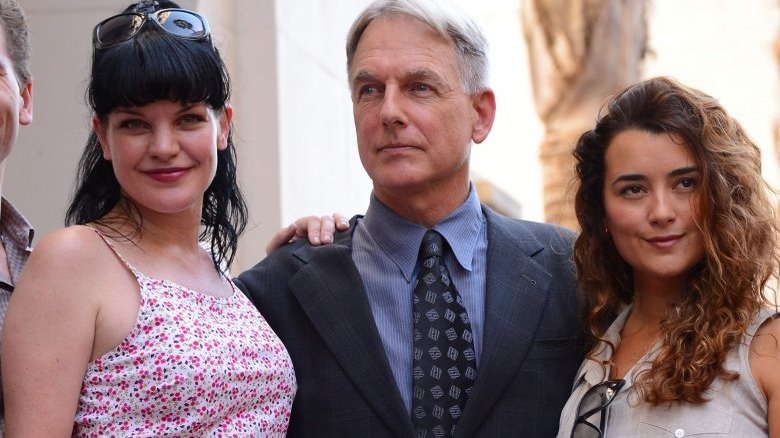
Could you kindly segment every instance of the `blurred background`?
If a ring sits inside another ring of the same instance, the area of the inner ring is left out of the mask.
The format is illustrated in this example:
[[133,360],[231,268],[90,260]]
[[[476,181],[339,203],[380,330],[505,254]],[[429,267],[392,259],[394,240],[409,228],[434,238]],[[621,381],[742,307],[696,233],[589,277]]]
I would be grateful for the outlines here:
[[[765,178],[777,189],[780,185],[780,85],[780,0],[480,0],[451,0],[472,15],[484,28],[491,47],[491,84],[497,95],[498,114],[490,137],[472,150],[472,170],[483,200],[508,214],[528,219],[574,226],[569,208],[569,149],[574,138],[593,123],[600,104],[618,88],[643,78],[666,74],[718,98],[763,149]],[[352,21],[370,0],[181,0],[180,6],[202,12],[209,18],[215,43],[228,63],[232,75],[235,134],[242,185],[250,205],[251,221],[232,271],[239,272],[263,258],[265,242],[277,230],[302,215],[341,212],[348,215],[364,212],[372,189],[357,155],[345,66],[344,39]],[[22,0],[33,33],[34,123],[23,129],[6,171],[4,194],[30,218],[40,236],[62,225],[79,156],[88,136],[89,117],[83,96],[88,80],[92,27],[99,21],[124,9],[131,1],[107,0]]]

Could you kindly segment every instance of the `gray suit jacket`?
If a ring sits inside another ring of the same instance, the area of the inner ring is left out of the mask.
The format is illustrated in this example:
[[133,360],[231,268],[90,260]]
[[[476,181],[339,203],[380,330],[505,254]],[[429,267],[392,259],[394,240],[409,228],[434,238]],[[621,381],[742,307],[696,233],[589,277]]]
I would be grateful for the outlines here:
[[[285,344],[292,358],[299,387],[294,403],[288,437],[414,437],[410,413],[405,409],[382,345],[358,271],[350,256],[354,218],[350,231],[337,234],[334,244],[316,247],[297,241],[278,250],[237,278],[236,282],[258,308]],[[502,217],[483,206],[488,226],[487,282],[484,338],[477,380],[456,429],[458,437],[551,437],[556,435],[560,413],[571,390],[573,378],[584,354],[584,334],[579,318],[574,271],[571,255],[572,233],[557,227]]]

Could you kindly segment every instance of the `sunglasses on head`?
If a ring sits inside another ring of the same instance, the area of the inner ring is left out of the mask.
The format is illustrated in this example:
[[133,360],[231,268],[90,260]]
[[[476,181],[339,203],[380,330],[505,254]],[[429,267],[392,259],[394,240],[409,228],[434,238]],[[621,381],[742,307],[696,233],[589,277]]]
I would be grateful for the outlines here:
[[[587,391],[579,403],[577,411],[577,417],[571,434],[571,438],[602,438],[605,424],[605,416],[603,411],[610,405],[619,391],[627,382],[623,379],[616,379],[614,380],[608,380],[595,385]],[[590,417],[601,412],[599,425],[597,426],[589,421]]]
[[101,49],[111,47],[133,38],[137,35],[146,23],[151,21],[164,31],[178,38],[193,40],[210,39],[210,30],[206,19],[197,13],[183,9],[173,8],[154,10],[158,2],[141,2],[134,12],[120,14],[107,18],[96,25],[93,32],[93,45],[95,49]]

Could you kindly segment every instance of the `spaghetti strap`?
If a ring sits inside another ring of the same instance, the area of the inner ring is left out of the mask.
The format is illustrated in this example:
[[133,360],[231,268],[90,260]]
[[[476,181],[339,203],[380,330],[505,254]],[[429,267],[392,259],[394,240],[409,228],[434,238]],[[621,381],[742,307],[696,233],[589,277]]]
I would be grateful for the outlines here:
[[143,294],[146,289],[145,284],[152,282],[164,282],[172,284],[183,290],[201,295],[206,299],[218,300],[234,300],[236,296],[241,294],[239,290],[229,277],[223,272],[219,273],[229,286],[233,294],[227,297],[220,297],[208,294],[202,291],[194,290],[180,284],[175,281],[150,277],[128,262],[116,248],[112,242],[98,229],[84,224],[83,226],[92,230],[96,233],[135,277],[141,288]]
[[114,249],[113,241],[95,230],[120,259],[135,273],[139,285],[140,300],[135,323],[125,338],[112,350],[89,363],[83,379],[73,426],[73,436],[112,436],[118,433],[123,436],[260,436],[274,438],[284,438],[296,388],[294,368],[284,345],[252,303],[234,287],[231,297],[217,297],[187,288],[173,281],[151,278],[136,270]]
[[137,280],[141,280],[145,275],[128,262],[118,251],[115,247],[101,231],[96,228],[92,227],[88,225],[84,225],[85,227],[90,229],[94,231],[112,251],[125,266],[133,273]]

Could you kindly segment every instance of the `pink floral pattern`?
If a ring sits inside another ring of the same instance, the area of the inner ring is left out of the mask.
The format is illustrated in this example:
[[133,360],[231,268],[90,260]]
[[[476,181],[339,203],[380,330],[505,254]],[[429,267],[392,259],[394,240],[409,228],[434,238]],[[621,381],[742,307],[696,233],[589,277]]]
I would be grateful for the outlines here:
[[234,294],[228,298],[220,298],[193,291],[169,281],[152,279],[128,265],[138,280],[141,292],[141,303],[136,324],[127,337],[116,349],[89,364],[82,386],[73,432],[73,437],[154,436],[285,437],[292,403],[297,386],[291,360],[282,342],[247,298],[232,283]]

